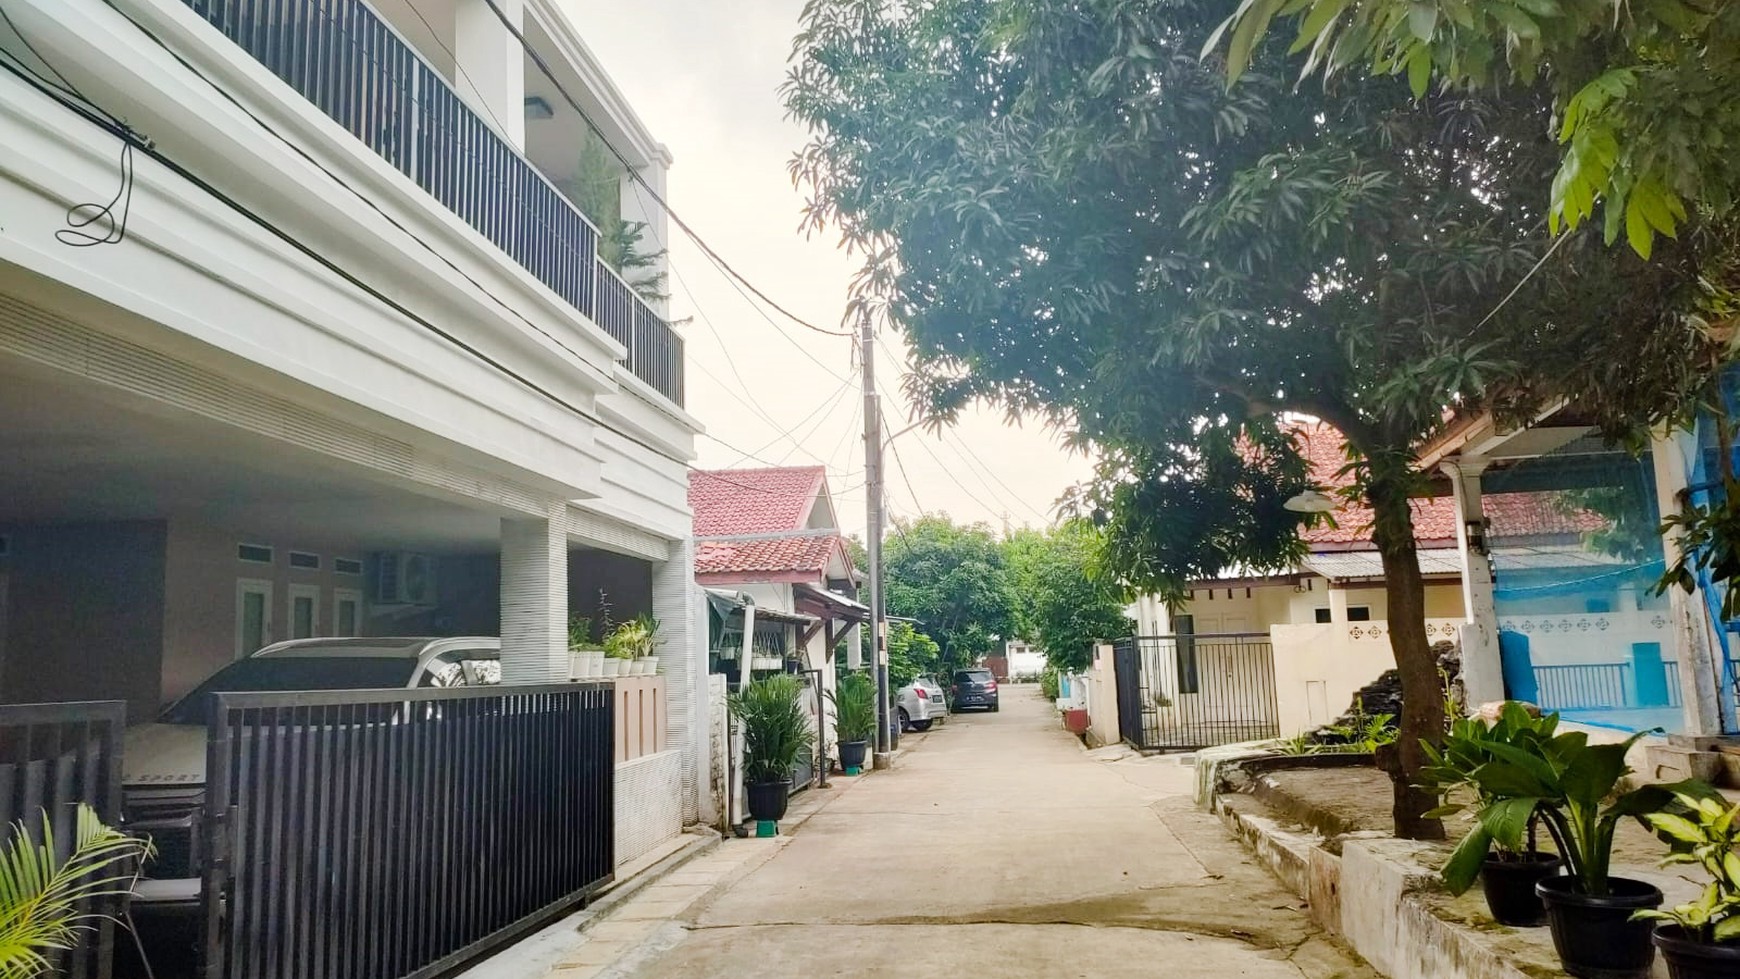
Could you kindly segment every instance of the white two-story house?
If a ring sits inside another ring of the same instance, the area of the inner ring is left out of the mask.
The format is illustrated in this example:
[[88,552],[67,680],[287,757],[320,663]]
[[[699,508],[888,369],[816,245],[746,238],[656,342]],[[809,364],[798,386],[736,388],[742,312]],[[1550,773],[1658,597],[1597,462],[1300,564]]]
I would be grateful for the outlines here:
[[617,183],[604,223],[648,221],[643,250],[665,240],[662,198],[670,157],[615,88],[554,0],[5,0],[0,28],[0,703],[125,700],[130,721],[147,719],[216,669],[275,640],[311,636],[500,635],[504,682],[566,681],[569,615],[653,613],[663,624],[672,778],[681,776],[683,815],[695,819],[704,726],[693,723],[705,672],[705,617],[694,584],[687,474],[700,424],[683,409],[684,348],[658,297],[644,298],[612,268],[613,250],[581,208],[583,184]]

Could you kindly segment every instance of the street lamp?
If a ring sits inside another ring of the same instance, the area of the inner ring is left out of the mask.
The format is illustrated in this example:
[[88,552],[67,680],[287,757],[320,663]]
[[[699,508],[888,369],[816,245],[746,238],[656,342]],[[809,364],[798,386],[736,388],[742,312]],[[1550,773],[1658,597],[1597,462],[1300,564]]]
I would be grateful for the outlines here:
[[1283,507],[1290,511],[1304,513],[1327,513],[1337,508],[1333,498],[1313,488],[1308,488],[1285,501]]

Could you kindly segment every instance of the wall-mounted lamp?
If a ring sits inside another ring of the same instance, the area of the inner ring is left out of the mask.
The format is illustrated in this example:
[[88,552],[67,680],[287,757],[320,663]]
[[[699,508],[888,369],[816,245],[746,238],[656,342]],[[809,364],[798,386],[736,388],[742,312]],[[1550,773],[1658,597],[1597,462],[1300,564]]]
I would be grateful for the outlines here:
[[1484,519],[1465,520],[1464,529],[1465,538],[1469,550],[1482,556],[1486,556],[1490,554],[1486,531],[1488,522]]
[[553,118],[553,111],[551,106],[544,98],[537,96],[529,96],[524,99],[524,109],[526,120],[547,120]]

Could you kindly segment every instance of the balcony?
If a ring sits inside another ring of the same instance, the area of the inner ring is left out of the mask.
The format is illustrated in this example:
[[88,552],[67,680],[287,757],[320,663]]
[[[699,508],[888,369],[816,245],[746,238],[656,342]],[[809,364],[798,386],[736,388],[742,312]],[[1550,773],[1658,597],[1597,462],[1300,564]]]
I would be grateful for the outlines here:
[[361,0],[183,0],[193,10],[454,213],[628,350],[627,363],[633,374],[679,407],[684,403],[683,339],[597,254],[598,230],[547,178],[484,122],[427,61]]

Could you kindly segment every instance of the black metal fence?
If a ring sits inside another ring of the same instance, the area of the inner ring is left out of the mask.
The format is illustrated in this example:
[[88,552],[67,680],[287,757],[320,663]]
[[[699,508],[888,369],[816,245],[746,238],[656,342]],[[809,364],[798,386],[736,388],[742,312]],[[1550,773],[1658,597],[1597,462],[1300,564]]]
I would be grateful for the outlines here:
[[1206,635],[1140,636],[1122,641],[1114,651],[1122,736],[1137,747],[1189,749],[1279,736],[1279,723],[1272,647],[1266,634]]
[[[120,817],[121,743],[125,720],[125,703],[117,701],[13,705],[0,705],[0,823],[6,826],[6,840],[13,839],[20,823],[33,840],[40,841],[43,813],[47,813],[59,854],[63,859],[71,850],[78,804],[90,805],[109,825],[117,825]],[[107,979],[112,970],[115,928],[111,919],[99,919],[77,947],[54,962],[53,975]],[[92,908],[96,913],[114,915],[115,908]]]
[[[598,231],[563,194],[462,100],[450,84],[362,0],[184,0],[192,9],[515,260],[530,273],[629,348],[629,364],[634,373],[679,406],[683,400],[682,339],[597,257]],[[620,293],[618,306],[600,301],[599,292],[609,289]],[[645,332],[644,342],[635,343],[636,330]]]
[[612,879],[614,698],[609,683],[548,686],[216,695],[209,742],[207,815],[213,852],[205,867],[205,976],[209,979],[391,979],[435,976],[537,927]]

